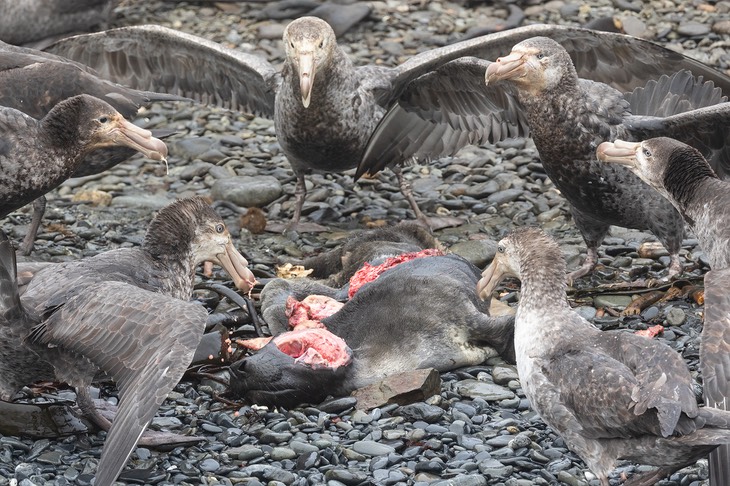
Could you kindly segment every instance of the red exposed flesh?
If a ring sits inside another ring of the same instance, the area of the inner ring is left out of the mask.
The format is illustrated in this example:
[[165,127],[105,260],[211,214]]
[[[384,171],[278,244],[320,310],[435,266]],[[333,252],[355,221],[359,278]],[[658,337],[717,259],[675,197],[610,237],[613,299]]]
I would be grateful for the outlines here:
[[[289,327],[294,330],[302,327],[313,327],[312,321],[318,321],[327,317],[337,312],[344,304],[328,297],[314,294],[306,297],[301,302],[290,296],[287,299],[285,312],[289,320]],[[319,327],[325,327],[321,323]]]
[[339,367],[348,365],[352,359],[352,352],[343,339],[322,328],[290,331],[276,336],[273,341],[280,351],[294,358],[296,362],[315,368],[325,367],[335,369]]
[[660,334],[664,332],[664,327],[661,325],[656,325],[644,330],[636,331],[635,334],[639,335],[644,337],[651,338],[655,337]]
[[[285,312],[289,320],[289,325],[293,330],[276,336],[273,341],[279,350],[292,357],[298,362],[314,368],[336,368],[349,364],[352,358],[352,352],[344,340],[328,331],[320,321],[340,310],[344,304],[328,297],[315,294],[308,296],[300,302],[290,295],[287,299]],[[376,279],[387,270],[399,264],[418,258],[432,256],[440,256],[444,254],[441,250],[427,249],[417,252],[407,253],[387,259],[383,264],[376,266],[367,263],[350,279],[349,298],[353,296],[361,286]],[[240,342],[246,346],[257,339]]]
[[329,297],[313,294],[302,300],[302,304],[308,305],[310,318],[314,320],[320,320],[330,316],[340,310],[345,304]]
[[297,325],[293,330],[299,330],[308,329],[321,328],[326,329],[326,327],[321,321],[309,319],[301,321]]
[[441,256],[444,254],[441,250],[435,249],[426,249],[418,252],[405,253],[397,256],[388,258],[384,263],[374,266],[366,262],[361,269],[356,272],[350,280],[349,287],[348,297],[352,298],[357,291],[365,284],[375,280],[383,273],[387,270],[399,264],[418,258],[432,256]]
[[285,312],[287,317],[289,321],[289,325],[292,329],[296,328],[298,324],[305,320],[309,319],[307,308],[305,305],[298,301],[294,297],[288,296],[286,303],[286,308]]

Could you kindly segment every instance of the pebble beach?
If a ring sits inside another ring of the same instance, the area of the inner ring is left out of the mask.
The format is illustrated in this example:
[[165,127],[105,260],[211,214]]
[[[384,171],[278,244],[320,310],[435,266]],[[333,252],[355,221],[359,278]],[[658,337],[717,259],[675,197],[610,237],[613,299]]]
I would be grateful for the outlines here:
[[[524,397],[515,366],[495,357],[484,364],[441,374],[441,393],[420,402],[359,410],[353,397],[335,398],[320,404],[284,410],[222,400],[226,387],[204,373],[191,373],[168,397],[150,427],[203,438],[197,445],[160,450],[137,447],[118,481],[124,484],[189,485],[377,485],[460,486],[599,485],[597,480],[557,434],[545,426]],[[153,213],[178,198],[195,195],[210,196],[258,278],[274,276],[276,266],[336,247],[354,232],[413,218],[390,170],[353,184],[351,172],[308,176],[308,195],[302,219],[324,226],[325,231],[284,235],[281,231],[293,212],[295,177],[276,140],[273,121],[200,103],[158,103],[138,113],[137,126],[176,131],[168,140],[169,167],[137,156],[102,174],[69,180],[49,195],[46,216],[30,260],[64,261],[86,257],[114,248],[139,245]],[[339,37],[339,42],[356,64],[397,65],[419,52],[508,26],[544,23],[580,26],[609,16],[629,34],[647,38],[730,74],[730,1],[609,0],[571,1],[389,1],[360,2],[370,7],[370,14]],[[570,269],[580,265],[586,246],[571,220],[566,201],[549,181],[530,139],[510,139],[493,146],[463,148],[456,156],[414,165],[404,172],[425,215],[449,215],[465,223],[434,232],[444,247],[482,268],[492,259],[498,240],[516,226],[539,226],[559,240]],[[615,227],[600,249],[599,265],[593,275],[577,280],[567,296],[575,310],[602,329],[644,330],[662,324],[658,338],[680,352],[696,377],[703,308],[692,294],[710,267],[695,238],[688,231],[680,254],[685,271],[682,281],[647,289],[647,283],[665,276],[670,257],[649,233]],[[123,0],[113,13],[110,27],[159,23],[282,63],[281,34],[291,18],[285,7],[306,13],[321,2],[191,2]],[[59,438],[0,435],[0,485],[90,485],[106,433],[91,431]],[[663,486],[707,485],[707,462],[703,460],[657,483]],[[74,391],[63,387],[52,391],[24,388],[20,401],[73,403]],[[16,243],[23,239],[30,219],[30,207],[6,218],[1,227]],[[660,299],[634,313],[623,310],[650,290],[662,292]],[[242,216],[247,207],[261,207],[270,231],[265,231]],[[514,283],[502,287],[501,301],[514,307],[519,300],[519,286]],[[612,484],[645,467],[625,463],[612,474]],[[233,304],[200,293],[216,311],[230,311]],[[103,385],[99,397],[114,405],[117,400],[113,386]],[[209,373],[225,379],[225,368],[216,367]],[[216,269],[211,279],[223,281],[224,275]],[[253,326],[245,324],[242,332],[252,332]]]

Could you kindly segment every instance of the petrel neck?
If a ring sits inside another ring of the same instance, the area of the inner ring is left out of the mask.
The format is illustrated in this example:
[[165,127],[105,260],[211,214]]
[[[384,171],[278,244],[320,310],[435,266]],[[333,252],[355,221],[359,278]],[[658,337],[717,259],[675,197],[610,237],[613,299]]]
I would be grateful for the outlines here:
[[666,194],[684,216],[688,224],[694,225],[694,221],[698,215],[694,214],[698,208],[694,202],[699,198],[705,198],[704,188],[715,183],[719,179],[704,158],[690,147],[674,150],[669,156],[665,170],[663,183]]

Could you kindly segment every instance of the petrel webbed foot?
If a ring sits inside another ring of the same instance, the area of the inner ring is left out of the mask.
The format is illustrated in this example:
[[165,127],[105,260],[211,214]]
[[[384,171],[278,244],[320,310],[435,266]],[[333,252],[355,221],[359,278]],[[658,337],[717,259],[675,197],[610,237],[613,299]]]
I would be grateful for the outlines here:
[[588,248],[586,258],[583,263],[579,268],[572,272],[567,275],[567,282],[570,287],[577,279],[582,277],[591,273],[595,266],[598,260],[598,253],[597,248]]
[[[77,402],[81,410],[85,417],[102,430],[108,431],[116,414],[117,407],[104,400],[93,400],[88,393],[88,389],[80,386],[77,390]],[[187,436],[170,432],[150,430],[146,429],[137,443],[138,446],[151,447],[172,447],[182,445],[188,445],[198,443],[206,440],[205,438],[194,436]]]
[[678,254],[674,253],[670,255],[670,266],[669,264],[667,279],[673,279],[680,275],[684,271]]

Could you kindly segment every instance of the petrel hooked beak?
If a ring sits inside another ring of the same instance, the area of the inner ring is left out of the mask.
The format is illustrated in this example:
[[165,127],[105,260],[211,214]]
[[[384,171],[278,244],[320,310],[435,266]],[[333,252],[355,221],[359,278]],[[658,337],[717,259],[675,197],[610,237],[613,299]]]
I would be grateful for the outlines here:
[[481,300],[488,301],[491,297],[494,290],[501,281],[506,277],[511,275],[511,272],[508,272],[507,266],[501,261],[504,258],[502,253],[497,253],[488,267],[482,272],[482,277],[477,283],[477,294]]
[[243,292],[249,292],[256,282],[255,277],[248,267],[248,262],[235,247],[229,237],[224,251],[216,256],[214,262],[220,265],[232,278],[236,287]]
[[137,126],[118,115],[114,117],[111,122],[111,128],[108,132],[108,137],[115,145],[124,145],[140,152],[150,159],[166,161],[168,152],[166,144],[161,140],[153,136],[150,131]]
[[311,52],[307,53],[299,54],[299,68],[300,88],[303,106],[308,109],[310,103],[312,89],[316,72],[316,69],[314,61],[314,54]]
[[485,75],[485,84],[487,84],[502,80],[514,79],[525,75],[524,65],[525,66],[524,54],[511,52],[509,55],[500,58],[488,65]]
[[599,145],[596,152],[596,156],[600,161],[610,163],[615,163],[631,167],[635,167],[637,162],[636,155],[637,150],[641,147],[641,143],[635,142],[627,142],[620,140],[616,140],[613,142],[604,142]]

